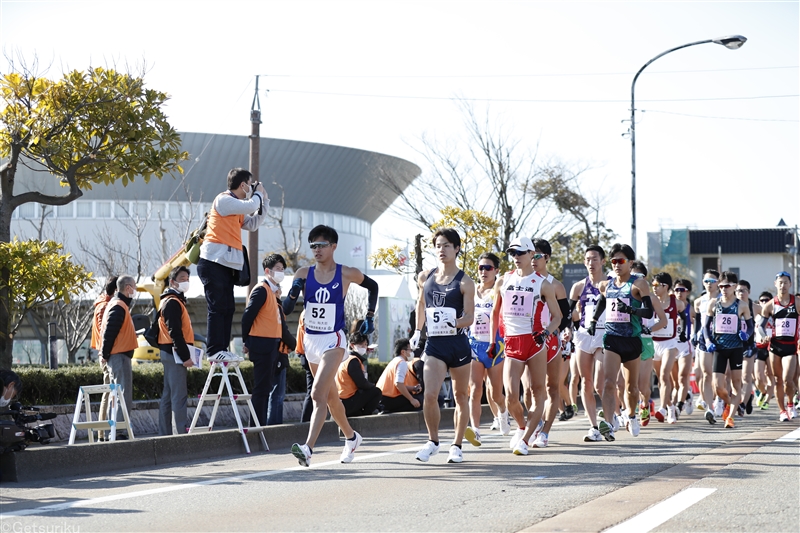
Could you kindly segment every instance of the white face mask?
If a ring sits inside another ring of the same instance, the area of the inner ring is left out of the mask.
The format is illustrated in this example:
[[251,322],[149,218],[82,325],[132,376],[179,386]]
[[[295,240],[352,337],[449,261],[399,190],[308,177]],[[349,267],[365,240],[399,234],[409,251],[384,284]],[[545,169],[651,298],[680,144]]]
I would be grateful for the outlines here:
[[272,273],[272,277],[275,283],[279,284],[284,280],[285,276],[285,275],[284,271],[277,271],[273,270]]
[[355,346],[355,351],[360,355],[365,355],[367,351],[367,349],[366,347],[358,346],[356,348]]
[[184,293],[188,292],[188,291],[190,287],[190,283],[189,281],[186,281],[178,283],[176,288],[179,292]]
[[4,397],[0,397],[0,407],[5,407],[11,402],[11,398],[7,399]]

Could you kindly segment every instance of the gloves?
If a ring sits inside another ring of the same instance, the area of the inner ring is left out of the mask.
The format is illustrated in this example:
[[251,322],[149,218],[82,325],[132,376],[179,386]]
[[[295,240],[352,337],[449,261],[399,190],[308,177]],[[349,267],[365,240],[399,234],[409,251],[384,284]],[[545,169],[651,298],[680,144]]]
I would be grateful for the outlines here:
[[699,334],[696,333],[696,334],[692,336],[691,342],[692,346],[696,348],[698,346],[699,342]]
[[491,342],[487,350],[487,354],[489,358],[493,359],[497,356],[497,352],[496,343],[492,343]]
[[679,342],[681,343],[685,343],[687,340],[685,331],[681,331],[679,334]]
[[707,353],[711,353],[716,352],[717,348],[715,344],[716,343],[710,342],[706,345],[706,351]]
[[587,328],[587,333],[592,336],[596,335],[595,334],[596,327],[596,323],[593,319],[589,324]]
[[409,340],[411,348],[415,350],[418,347],[421,334],[421,332],[418,328],[413,335]]
[[367,315],[365,318],[360,327],[359,332],[365,335],[369,335],[373,333],[375,329],[374,326],[374,316]]
[[544,330],[533,334],[533,337],[537,344],[542,345],[543,345],[551,334],[548,330]]
[[739,330],[739,338],[743,341],[747,341],[749,337],[746,331]]
[[304,278],[295,278],[293,283],[288,293],[288,297],[295,301],[299,297],[300,293],[303,289],[306,281]]
[[617,311],[621,313],[630,314],[634,311],[632,307],[621,300],[617,300]]
[[642,334],[647,335],[652,335],[652,333],[649,327],[643,325],[642,328]]

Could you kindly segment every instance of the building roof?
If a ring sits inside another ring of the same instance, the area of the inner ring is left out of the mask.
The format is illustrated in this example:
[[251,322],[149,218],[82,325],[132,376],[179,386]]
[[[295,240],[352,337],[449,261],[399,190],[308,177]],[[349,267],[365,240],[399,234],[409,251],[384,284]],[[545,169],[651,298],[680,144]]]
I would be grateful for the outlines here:
[[770,228],[766,229],[741,229],[719,230],[689,230],[690,246],[690,254],[711,254],[716,255],[720,245],[724,254],[743,253],[787,253],[786,245],[791,245],[793,241],[792,235],[793,229],[785,228]]
[[[316,143],[268,138],[260,138],[260,179],[265,185],[273,207],[280,207],[281,189],[271,183],[278,182],[285,190],[285,207],[342,214],[358,218],[373,223],[397,197],[397,192],[381,180],[388,176],[404,190],[421,172],[421,168],[411,162],[392,156],[352,148]],[[226,188],[226,177],[229,170],[235,167],[249,168],[249,137],[181,132],[183,150],[189,152],[189,159],[183,163],[184,175],[151,180],[147,184],[140,177],[126,187],[116,184],[111,186],[95,185],[91,191],[84,191],[84,200],[118,200],[187,201],[187,188],[194,202],[209,202]],[[58,179],[44,172],[35,172],[19,164],[17,178],[20,192],[37,189],[47,194],[60,194]]]

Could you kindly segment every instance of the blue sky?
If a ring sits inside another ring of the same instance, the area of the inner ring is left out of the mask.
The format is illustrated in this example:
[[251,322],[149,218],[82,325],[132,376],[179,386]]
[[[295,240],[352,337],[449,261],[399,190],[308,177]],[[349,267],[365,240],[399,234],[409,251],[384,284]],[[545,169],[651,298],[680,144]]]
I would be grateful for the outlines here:
[[[463,136],[462,118],[451,97],[475,98],[476,111],[488,114],[527,149],[538,147],[539,157],[591,167],[582,186],[589,192],[600,188],[608,199],[603,218],[626,242],[630,235],[630,141],[620,135],[626,131],[632,75],[651,57],[680,44],[731,34],[745,35],[749,42],[734,52],[712,43],[675,52],[650,65],[637,83],[637,137],[638,243],[644,256],[645,233],[662,227],[772,227],[783,217],[791,226],[800,222],[798,111],[799,17],[798,2],[324,2],[302,1],[244,2],[163,1],[157,2],[0,2],[0,33],[5,54],[18,50],[28,59],[35,53],[54,77],[64,69],[106,64],[147,64],[149,85],[173,95],[166,111],[179,130],[247,135],[254,76],[261,73],[263,122],[262,136],[335,144],[392,154],[426,166],[415,150],[423,133],[447,141]],[[374,225],[373,242],[382,246],[394,237],[404,240],[413,233],[389,213]]]

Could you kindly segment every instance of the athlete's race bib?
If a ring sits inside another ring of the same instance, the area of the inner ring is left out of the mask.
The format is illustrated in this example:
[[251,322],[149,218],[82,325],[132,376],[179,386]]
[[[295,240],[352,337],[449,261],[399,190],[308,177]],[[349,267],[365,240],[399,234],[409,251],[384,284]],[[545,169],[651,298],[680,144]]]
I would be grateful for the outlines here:
[[[594,313],[596,305],[595,303],[587,301],[585,305],[585,313],[584,315],[585,319],[585,323],[588,327],[588,323],[592,320]],[[596,327],[600,328],[605,326],[606,318],[605,314],[607,313],[603,312],[596,323]]]
[[523,317],[528,318],[532,317],[534,298],[533,293],[510,290],[503,295],[503,308],[504,316],[509,317]]
[[326,332],[334,332],[336,304],[316,303],[307,303],[305,313],[304,322],[307,330]]
[[795,335],[797,322],[797,318],[782,318],[778,319],[775,319],[775,337],[794,337]]
[[607,316],[606,321],[613,323],[626,323],[630,322],[630,314],[621,312],[617,309],[620,301],[627,305],[630,305],[630,298],[625,298],[619,298],[609,299],[606,311]]
[[657,339],[662,338],[671,338],[674,326],[674,321],[671,317],[667,319],[667,324],[665,328],[657,330],[652,332],[653,337]]
[[477,339],[487,341],[490,333],[490,316],[488,313],[476,311],[475,317],[475,321],[472,327],[472,335]]
[[434,307],[432,308],[426,308],[426,322],[429,337],[444,336],[452,336],[457,334],[456,321],[456,311],[454,308],[442,307]]
[[725,314],[719,313],[715,315],[715,333],[720,334],[737,334],[739,323],[738,316],[733,314]]

